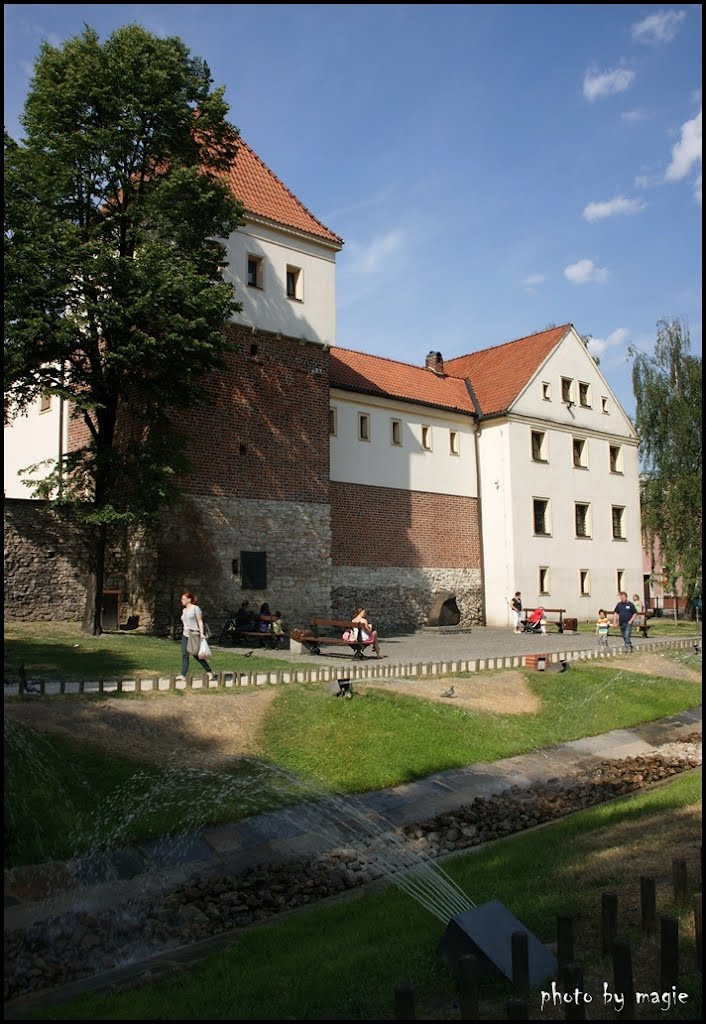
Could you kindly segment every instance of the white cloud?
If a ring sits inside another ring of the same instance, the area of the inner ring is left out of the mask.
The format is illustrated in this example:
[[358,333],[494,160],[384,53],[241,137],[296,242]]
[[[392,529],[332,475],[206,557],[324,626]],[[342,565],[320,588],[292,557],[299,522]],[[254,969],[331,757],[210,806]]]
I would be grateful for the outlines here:
[[661,10],[631,25],[631,36],[636,41],[651,44],[669,42],[675,38],[681,23],[686,17],[686,10],[671,11],[667,10]]
[[682,125],[680,139],[672,149],[672,159],[665,173],[665,180],[670,181],[680,180],[687,176],[693,167],[702,162],[702,112],[700,111],[695,117]]
[[591,202],[584,208],[582,216],[588,221],[598,220],[622,214],[636,214],[645,208],[643,201],[638,199],[629,199],[622,196],[618,196],[611,200],[599,202]]
[[582,259],[573,264],[567,266],[564,270],[564,276],[571,282],[575,284],[596,283],[605,283],[609,275],[607,269],[598,267],[589,259]]
[[371,274],[377,272],[390,257],[401,248],[404,237],[402,231],[396,230],[374,238],[364,245],[349,243],[348,248],[351,259],[350,269],[355,273],[364,274]]
[[537,285],[541,284],[546,280],[545,275],[537,273],[529,275],[525,278],[523,283],[526,287],[531,288]]
[[601,97],[623,92],[630,87],[635,77],[635,71],[623,68],[602,72],[592,69],[588,70],[585,74],[583,84],[583,96],[590,101]]
[[700,172],[694,183],[694,197],[699,205],[702,205],[702,175]]
[[624,328],[618,328],[609,334],[604,338],[599,338],[591,337],[588,344],[588,349],[592,356],[600,356],[610,349],[620,346],[625,347],[630,335],[629,329]]
[[622,120],[629,122],[639,122],[648,119],[650,115],[642,109],[637,108],[632,110],[623,112],[620,116]]

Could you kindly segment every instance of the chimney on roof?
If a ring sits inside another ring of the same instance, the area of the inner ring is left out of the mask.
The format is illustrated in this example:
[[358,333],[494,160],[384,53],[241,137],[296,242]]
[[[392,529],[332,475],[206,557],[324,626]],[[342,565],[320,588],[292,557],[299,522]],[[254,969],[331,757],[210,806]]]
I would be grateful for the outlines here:
[[444,376],[444,363],[443,358],[440,352],[430,351],[426,357],[425,363],[425,367],[440,376]]

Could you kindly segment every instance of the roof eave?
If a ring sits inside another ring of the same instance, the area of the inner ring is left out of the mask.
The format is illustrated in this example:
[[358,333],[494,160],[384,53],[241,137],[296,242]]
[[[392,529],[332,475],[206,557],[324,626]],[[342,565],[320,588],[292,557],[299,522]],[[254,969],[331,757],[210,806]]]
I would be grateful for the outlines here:
[[344,244],[343,240],[334,234],[333,238],[328,238],[323,235],[303,230],[251,211],[246,209],[244,216],[246,222],[277,230],[296,238],[319,244],[336,252],[341,250]]

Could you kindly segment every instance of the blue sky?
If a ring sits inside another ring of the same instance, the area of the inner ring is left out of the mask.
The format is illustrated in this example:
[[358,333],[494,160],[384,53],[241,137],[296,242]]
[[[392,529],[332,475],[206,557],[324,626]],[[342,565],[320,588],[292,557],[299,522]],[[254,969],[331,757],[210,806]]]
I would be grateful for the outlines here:
[[688,324],[693,351],[701,353],[701,5],[565,5],[23,5],[5,4],[5,124],[12,135],[20,135],[18,120],[41,40],[57,45],[89,24],[103,37],[133,21],[160,35],[177,35],[210,66],[215,85],[225,85],[231,120],[254,150],[317,217],[346,241],[337,263],[337,344],[422,365],[429,349],[450,358],[569,321],[591,337],[602,370],[627,412],[635,413],[627,346],[651,350],[658,320],[680,317]]

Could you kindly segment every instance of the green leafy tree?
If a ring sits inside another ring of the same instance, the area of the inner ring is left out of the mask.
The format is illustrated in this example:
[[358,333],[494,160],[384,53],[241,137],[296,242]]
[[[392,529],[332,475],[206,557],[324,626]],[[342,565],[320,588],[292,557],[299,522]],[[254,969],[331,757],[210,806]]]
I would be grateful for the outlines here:
[[658,322],[654,354],[650,356],[633,348],[633,386],[636,399],[636,427],[638,434],[642,473],[642,523],[646,543],[651,549],[658,541],[664,564],[669,567],[669,584],[674,594],[677,579],[681,578],[684,596],[691,602],[701,591],[702,561],[702,440],[701,417],[702,373],[701,358],[691,354],[688,327],[683,320]]
[[234,160],[238,132],[228,121],[222,89],[213,89],[209,68],[176,38],[160,39],[134,24],[117,30],[103,44],[91,28],[59,47],[42,45],[22,117],[25,139],[15,142],[5,132],[5,409],[6,421],[46,392],[66,400],[85,428],[85,443],[57,459],[35,493],[75,504],[91,531],[90,590],[84,628],[99,634],[108,527],[148,521],[174,490],[178,477],[187,467],[175,409],[204,399],[203,379],[222,363],[227,344],[221,327],[240,306],[222,275],[226,239],[241,221],[242,207],[231,195],[222,173]]

